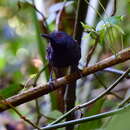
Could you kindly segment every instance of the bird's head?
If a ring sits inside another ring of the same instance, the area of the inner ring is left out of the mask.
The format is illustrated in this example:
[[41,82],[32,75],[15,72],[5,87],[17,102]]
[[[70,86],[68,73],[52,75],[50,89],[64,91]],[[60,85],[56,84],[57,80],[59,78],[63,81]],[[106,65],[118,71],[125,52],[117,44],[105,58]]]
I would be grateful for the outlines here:
[[67,47],[68,41],[69,39],[73,39],[71,37],[64,32],[59,31],[55,31],[49,34],[42,34],[41,36],[49,40],[51,44],[52,47],[55,48],[63,48]]

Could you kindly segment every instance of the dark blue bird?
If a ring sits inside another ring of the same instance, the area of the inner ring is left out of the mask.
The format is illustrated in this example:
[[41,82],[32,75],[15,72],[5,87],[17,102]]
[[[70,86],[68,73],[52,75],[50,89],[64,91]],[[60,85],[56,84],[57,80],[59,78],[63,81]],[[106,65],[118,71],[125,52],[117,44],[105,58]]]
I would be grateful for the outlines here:
[[[50,42],[47,49],[47,58],[49,62],[49,64],[52,70],[51,71],[51,77],[53,71],[56,77],[57,78],[61,77],[65,75],[66,75],[70,66],[70,71],[68,72],[72,73],[76,71],[77,71],[78,67],[79,60],[81,56],[81,50],[79,44],[70,36],[67,33],[59,31],[55,31],[49,34],[42,34],[43,37],[47,38]],[[63,86],[58,90],[57,91],[56,95],[57,99],[58,109],[62,112],[64,112],[65,111],[65,107],[66,105],[67,107],[67,102],[66,100],[66,104],[64,99],[67,99],[67,94],[64,93],[67,93],[68,89],[65,88],[68,86]],[[76,86],[76,82],[72,83],[72,92],[70,89],[69,92],[71,93],[71,97],[73,92],[74,94],[73,98],[75,101],[75,93],[73,90]],[[70,108],[68,108],[66,107],[66,111],[72,108],[73,107],[74,107],[74,103],[70,103],[72,104],[72,107]],[[69,102],[68,104],[70,104]]]
[[73,39],[73,38],[66,33],[64,32],[59,31],[55,31],[49,34],[42,34],[42,36],[46,38],[50,41],[50,45],[48,47],[47,51],[48,55],[47,57],[49,61],[49,62],[52,66],[61,68],[62,67],[67,67],[71,65],[78,65],[79,60],[81,56],[81,52],[79,44],[74,40]]

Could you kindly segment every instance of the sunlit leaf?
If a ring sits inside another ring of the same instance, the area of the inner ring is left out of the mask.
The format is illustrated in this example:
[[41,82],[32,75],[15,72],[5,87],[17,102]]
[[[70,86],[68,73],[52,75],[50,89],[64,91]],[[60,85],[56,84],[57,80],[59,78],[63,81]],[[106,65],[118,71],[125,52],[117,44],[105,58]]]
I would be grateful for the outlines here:
[[94,39],[98,38],[97,37],[97,32],[93,31],[91,33],[90,31],[90,36]]
[[109,17],[102,20],[98,23],[96,27],[96,31],[99,31],[106,28],[107,27],[111,26],[111,24],[118,24],[123,20],[123,16],[111,16],[113,17]]
[[104,30],[101,30],[100,33],[100,37],[99,42],[102,46],[105,42],[104,41],[105,37],[105,33]]
[[117,31],[123,34],[125,34],[122,28],[119,26],[115,24],[112,24],[112,25],[116,30],[117,28]]
[[86,24],[85,25],[82,21],[81,24],[85,30],[92,31],[94,31],[94,28],[91,26]]
[[6,63],[6,61],[4,57],[0,57],[0,70],[1,70],[5,67]]
[[88,39],[90,37],[90,33],[86,34],[83,38],[84,39]]

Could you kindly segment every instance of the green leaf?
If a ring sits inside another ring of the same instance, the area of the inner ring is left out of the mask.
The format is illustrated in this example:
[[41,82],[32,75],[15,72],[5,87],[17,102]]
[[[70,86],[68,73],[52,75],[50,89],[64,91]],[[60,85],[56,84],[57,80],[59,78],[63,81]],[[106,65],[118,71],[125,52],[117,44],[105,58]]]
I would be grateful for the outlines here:
[[36,77],[37,74],[31,74],[30,77],[31,79]]
[[94,28],[92,26],[85,24],[82,22],[80,22],[83,28],[87,30],[88,31],[94,31]]
[[112,28],[113,27],[119,32],[123,34],[125,34],[122,28],[119,26],[115,24],[112,24]]
[[111,17],[105,18],[98,23],[96,27],[96,31],[100,31],[101,30],[106,29],[106,27],[110,27],[112,23],[113,24],[117,24],[116,25],[120,23],[121,23],[122,19],[123,21],[123,16],[113,16]]
[[19,84],[15,84],[17,83],[9,85],[9,87],[5,88],[4,87],[1,91],[0,89],[0,96],[2,96],[4,98],[8,98],[15,95],[16,94],[21,90],[24,88]]
[[105,33],[102,29],[99,34],[100,38],[99,39],[99,43],[102,45],[106,44],[105,43],[104,39],[105,41]]
[[[80,125],[79,130],[93,130],[97,128],[101,127],[102,124],[100,119],[98,120],[97,120],[89,122],[84,123]],[[102,107],[105,100],[106,99],[101,99],[99,100],[94,104],[90,110],[86,112],[86,116],[96,115],[96,114],[100,113]]]
[[2,56],[0,56],[0,70],[1,70],[5,67],[6,63],[6,61],[4,57]]
[[130,130],[130,106],[128,107],[122,112],[112,117],[112,118],[104,130]]
[[87,39],[90,37],[90,33],[86,34],[83,38],[84,39],[82,40]]
[[22,9],[27,9],[28,8],[33,7],[32,3],[27,1],[18,1],[18,3],[17,4],[19,9],[24,8]]
[[61,116],[62,116],[62,113],[60,111],[55,110],[53,111],[52,111],[46,116],[54,119],[56,119]]
[[91,34],[90,35],[92,39],[96,39],[97,37],[97,32],[93,31],[89,33]]

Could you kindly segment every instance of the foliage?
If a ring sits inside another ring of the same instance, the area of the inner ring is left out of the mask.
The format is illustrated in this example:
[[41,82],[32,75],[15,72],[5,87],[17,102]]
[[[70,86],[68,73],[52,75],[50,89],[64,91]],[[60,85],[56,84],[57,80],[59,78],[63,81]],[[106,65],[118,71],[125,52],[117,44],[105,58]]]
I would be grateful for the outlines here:
[[112,129],[116,130],[120,130],[125,129],[126,130],[130,129],[130,127],[129,121],[130,115],[129,117],[130,113],[129,106],[126,110],[112,117],[112,119],[110,119],[110,120],[105,127],[104,130],[114,130]]
[[115,33],[114,34],[118,32],[121,34],[124,34],[124,32],[122,28],[121,29],[120,24],[123,20],[124,19],[123,16],[114,16],[106,18],[105,18],[98,22],[96,26],[96,27],[91,26],[83,23],[81,22],[82,25],[86,32],[88,32],[88,34],[92,37],[90,38],[96,39],[96,36],[99,36],[100,38],[100,42],[99,42],[101,45],[105,43],[104,40],[107,39],[105,35],[108,33],[109,37],[113,37],[111,35],[111,33]]

